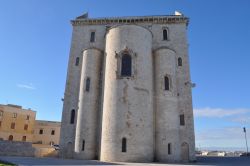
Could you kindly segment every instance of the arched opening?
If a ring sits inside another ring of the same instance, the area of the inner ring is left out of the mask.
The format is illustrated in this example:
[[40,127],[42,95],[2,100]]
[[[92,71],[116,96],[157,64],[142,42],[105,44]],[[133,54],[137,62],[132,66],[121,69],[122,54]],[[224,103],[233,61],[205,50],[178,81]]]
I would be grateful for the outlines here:
[[170,81],[168,76],[165,76],[164,79],[164,89],[166,90],[170,90]]
[[68,142],[67,145],[66,149],[65,147],[66,153],[66,155],[68,158],[72,158],[73,156],[73,146],[72,142]]
[[72,110],[71,111],[70,124],[74,124],[75,118],[75,110],[74,109]]
[[124,54],[122,55],[121,64],[121,76],[128,77],[130,77],[132,74],[132,57],[128,54]]
[[22,139],[23,142],[27,141],[26,140],[26,136],[23,136]]
[[10,135],[8,139],[9,141],[13,141],[13,135]]
[[168,40],[168,31],[169,30],[165,29],[163,31],[163,40]]
[[184,161],[189,161],[189,147],[188,143],[184,142],[183,142],[181,146],[181,159]]
[[178,66],[182,66],[182,58],[179,57],[178,60]]
[[122,138],[122,152],[126,152],[127,150],[127,143],[126,138]]
[[77,57],[75,62],[75,66],[78,66],[79,64],[79,57]]

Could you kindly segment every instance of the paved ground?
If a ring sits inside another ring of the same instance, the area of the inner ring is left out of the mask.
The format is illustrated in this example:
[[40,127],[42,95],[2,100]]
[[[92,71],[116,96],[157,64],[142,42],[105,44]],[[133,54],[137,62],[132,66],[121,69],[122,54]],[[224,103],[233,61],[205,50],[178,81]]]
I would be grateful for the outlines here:
[[19,165],[136,165],[140,166],[144,165],[155,166],[161,166],[166,165],[170,166],[193,165],[202,166],[206,165],[217,166],[250,166],[250,157],[198,157],[196,163],[179,164],[175,164],[155,163],[107,163],[94,160],[73,160],[69,159],[49,158],[42,158],[22,157],[12,157],[0,156],[0,160],[6,161]]

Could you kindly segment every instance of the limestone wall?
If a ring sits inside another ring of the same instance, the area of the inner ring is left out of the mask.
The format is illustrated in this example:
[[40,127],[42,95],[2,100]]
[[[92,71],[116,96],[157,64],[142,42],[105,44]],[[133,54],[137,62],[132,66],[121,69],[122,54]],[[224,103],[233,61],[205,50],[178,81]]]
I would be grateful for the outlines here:
[[[105,82],[103,112],[102,137],[101,144],[101,161],[153,161],[153,146],[154,142],[153,137],[153,105],[152,96],[153,90],[152,49],[152,35],[150,31],[142,27],[134,25],[122,25],[110,29],[106,36],[106,57],[105,78]],[[121,59],[124,52],[132,56],[132,77],[123,77],[120,75],[121,63]],[[122,138],[126,138],[126,152],[122,152]]]
[[97,158],[97,127],[99,122],[97,121],[98,115],[98,103],[100,95],[99,88],[100,78],[100,74],[102,55],[102,51],[95,49],[88,49],[83,51],[82,72],[81,76],[81,80],[80,87],[81,85],[79,100],[79,108],[78,113],[76,130],[75,147],[75,157],[81,159],[93,159]]

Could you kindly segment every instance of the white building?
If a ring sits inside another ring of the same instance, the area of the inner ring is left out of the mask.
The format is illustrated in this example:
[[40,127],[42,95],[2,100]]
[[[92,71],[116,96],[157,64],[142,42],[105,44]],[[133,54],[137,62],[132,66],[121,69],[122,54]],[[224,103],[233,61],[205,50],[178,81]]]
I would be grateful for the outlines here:
[[195,146],[191,87],[187,34],[188,18],[179,13],[174,15],[131,17],[97,18],[88,18],[87,13],[72,20],[73,30],[64,100],[60,141],[61,156],[67,158],[90,159],[99,159],[103,161],[148,162],[157,161],[170,162],[195,160]]

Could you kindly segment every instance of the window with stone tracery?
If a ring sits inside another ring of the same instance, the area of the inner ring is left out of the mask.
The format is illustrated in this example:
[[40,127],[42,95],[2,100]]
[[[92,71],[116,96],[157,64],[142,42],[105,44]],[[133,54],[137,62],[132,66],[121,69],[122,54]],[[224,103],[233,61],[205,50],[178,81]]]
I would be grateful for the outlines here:
[[130,77],[132,74],[132,57],[128,54],[124,54],[122,55],[121,66],[121,76],[126,77]]

